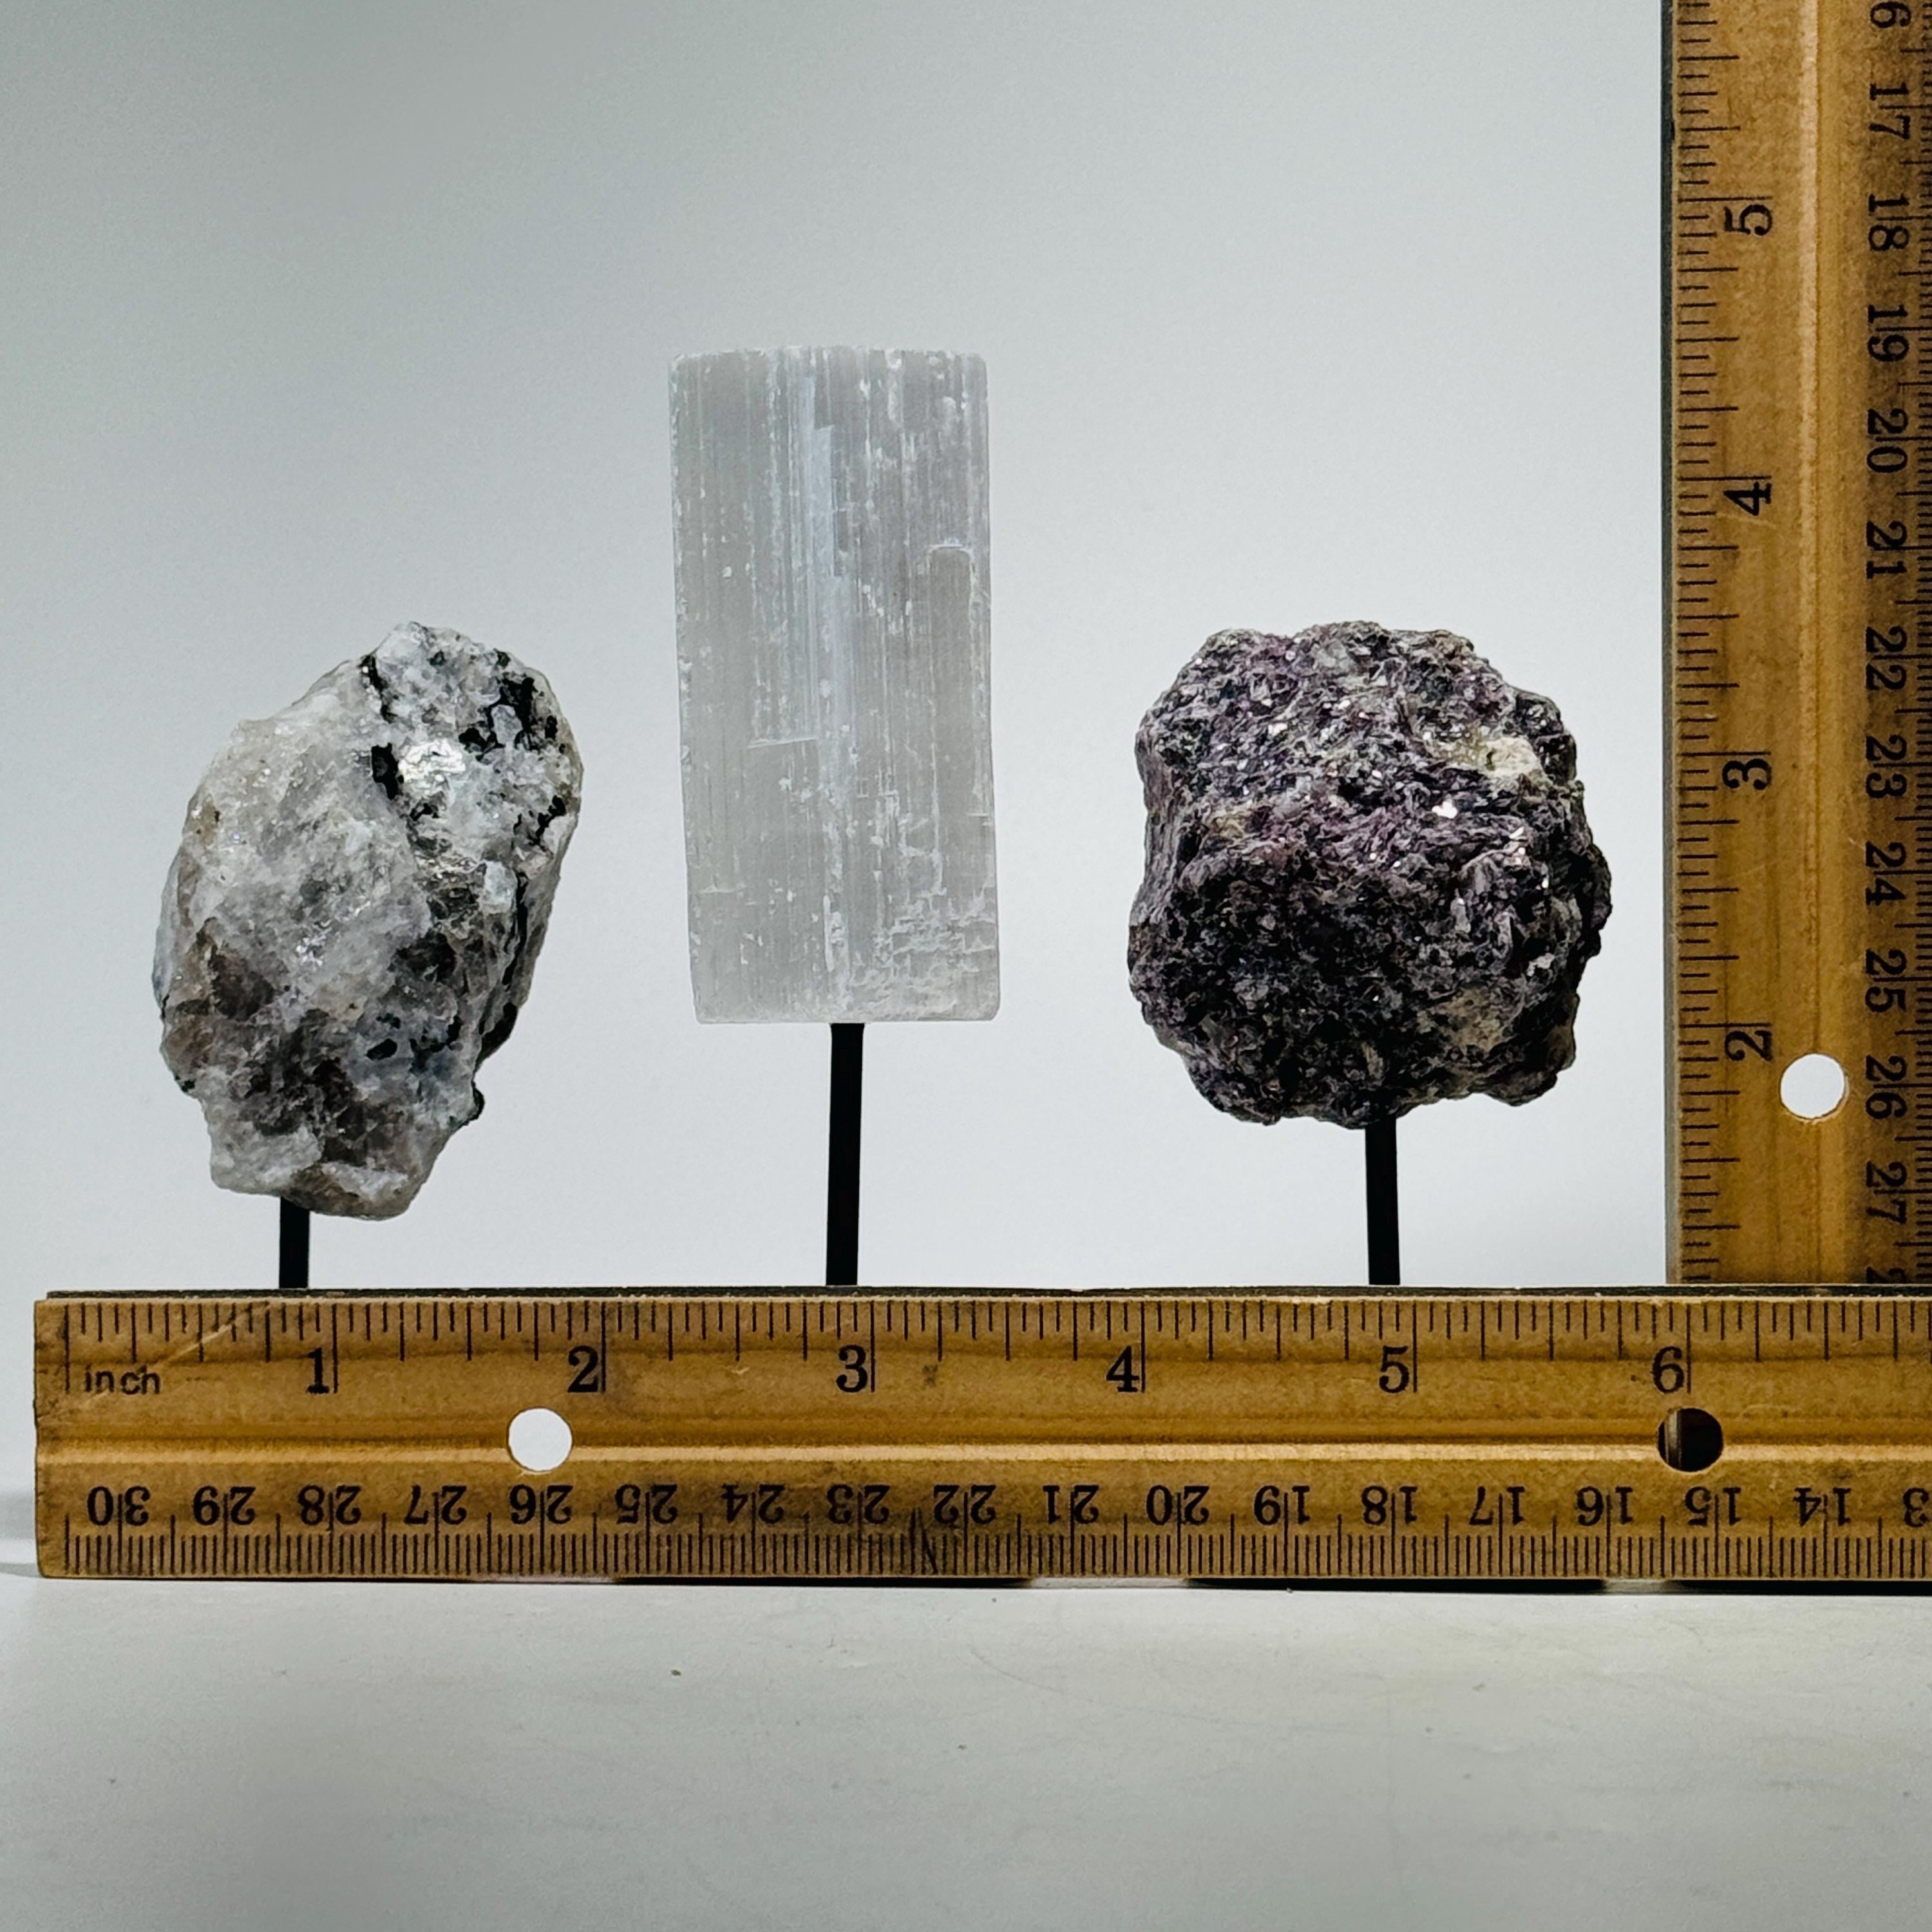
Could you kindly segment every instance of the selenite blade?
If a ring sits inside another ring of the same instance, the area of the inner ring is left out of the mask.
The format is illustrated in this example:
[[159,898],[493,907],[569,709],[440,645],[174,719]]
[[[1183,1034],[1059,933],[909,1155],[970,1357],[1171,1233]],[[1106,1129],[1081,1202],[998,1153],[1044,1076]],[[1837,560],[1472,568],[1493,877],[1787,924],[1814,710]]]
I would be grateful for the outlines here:
[[984,365],[978,356],[936,352],[808,347],[682,358],[671,374],[677,628],[692,964],[698,1018],[709,1022],[990,1019],[1000,998],[990,728],[987,436]]

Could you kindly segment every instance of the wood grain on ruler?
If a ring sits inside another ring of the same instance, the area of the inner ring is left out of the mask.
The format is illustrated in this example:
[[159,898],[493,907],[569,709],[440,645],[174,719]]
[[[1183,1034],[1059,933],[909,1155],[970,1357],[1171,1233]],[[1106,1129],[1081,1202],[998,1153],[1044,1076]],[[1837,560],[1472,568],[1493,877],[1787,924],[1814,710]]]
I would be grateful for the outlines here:
[[[800,1296],[750,1294],[52,1299],[36,1310],[40,1557],[51,1574],[250,1576],[737,1575],[1925,1575],[1932,1544],[1932,1302],[1905,1297],[1204,1294]],[[560,1468],[532,1474],[508,1454],[510,1418],[541,1406],[568,1419],[574,1446]],[[1675,1467],[1660,1454],[1659,1427],[1690,1412],[1717,1430],[1703,1457]]]
[[[1917,1280],[1932,1236],[1932,1054],[1926,1050],[1932,851],[1924,837],[1932,762],[1924,680],[1932,669],[1932,566],[1924,508],[1932,466],[1927,308],[1932,242],[1932,63],[1913,8],[1896,0],[1676,0],[1670,31],[1668,332],[1672,910],[1673,1272],[1686,1282]],[[1780,1078],[1794,1059],[1828,1054],[1849,1076],[1844,1102],[1823,1120],[1800,1118],[1780,1103]]]

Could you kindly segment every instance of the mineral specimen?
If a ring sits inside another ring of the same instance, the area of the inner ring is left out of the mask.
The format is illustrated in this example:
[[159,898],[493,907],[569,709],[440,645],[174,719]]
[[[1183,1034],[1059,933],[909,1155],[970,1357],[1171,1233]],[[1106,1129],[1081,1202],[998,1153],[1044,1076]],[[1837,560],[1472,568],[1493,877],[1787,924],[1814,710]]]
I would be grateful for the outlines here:
[[213,1178],[233,1191],[275,1196],[321,1213],[381,1220],[407,1207],[451,1135],[480,1113],[477,1064],[504,1042],[526,999],[579,805],[582,766],[546,680],[512,657],[450,631],[406,624],[366,656],[337,667],[280,714],[239,725],[195,793],[166,890],[153,973],[169,1070],[202,1106],[212,1138]]
[[1363,622],[1318,626],[1288,638],[1234,629],[1211,637],[1143,719],[1136,745],[1148,814],[1146,873],[1130,916],[1129,974],[1146,1018],[1216,1108],[1251,1121],[1304,1114],[1358,1128],[1429,1102],[1482,1092],[1516,1105],[1545,1093],[1572,1060],[1579,980],[1610,911],[1609,872],[1588,832],[1571,739],[1550,700],[1510,686],[1464,639],[1445,632],[1396,632]]
[[698,1017],[705,1022],[990,1019],[999,1000],[989,710],[986,428],[984,368],[978,357],[932,352],[791,348],[687,357],[671,373],[676,573],[692,970]]

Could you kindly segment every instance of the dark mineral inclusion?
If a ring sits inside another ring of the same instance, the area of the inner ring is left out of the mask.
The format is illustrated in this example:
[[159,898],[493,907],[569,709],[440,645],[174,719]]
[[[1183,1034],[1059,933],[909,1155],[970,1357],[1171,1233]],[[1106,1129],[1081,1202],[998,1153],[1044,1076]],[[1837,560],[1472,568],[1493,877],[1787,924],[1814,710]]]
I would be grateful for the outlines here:
[[1358,1128],[1432,1101],[1483,1092],[1516,1105],[1544,1094],[1572,1060],[1579,981],[1610,912],[1609,872],[1586,821],[1573,742],[1550,700],[1512,687],[1462,637],[1354,622],[1315,626],[1288,638],[1235,629],[1212,636],[1143,719],[1136,745],[1148,811],[1146,872],[1129,926],[1130,980],[1147,1019],[1216,1108],[1258,1123],[1303,1114]]

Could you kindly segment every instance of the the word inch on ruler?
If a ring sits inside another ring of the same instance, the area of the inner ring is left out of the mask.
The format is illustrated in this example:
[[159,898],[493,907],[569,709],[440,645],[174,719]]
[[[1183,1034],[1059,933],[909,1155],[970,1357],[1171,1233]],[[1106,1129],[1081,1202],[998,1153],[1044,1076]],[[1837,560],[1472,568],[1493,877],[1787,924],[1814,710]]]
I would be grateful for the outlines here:
[[[1330,1296],[1288,1294],[667,1294],[52,1298],[36,1308],[39,1558],[50,1575],[121,1577],[1542,1577],[1927,1578],[1932,1565],[1932,1300],[1894,1295],[1692,1296],[1625,1294]],[[541,1473],[519,1466],[507,1446],[511,1419],[532,1408],[560,1414],[574,1439],[562,1464]]]
[[[1672,769],[1674,1275],[1684,1283],[1916,1282],[1932,1249],[1932,37],[1924,0],[1675,0],[1670,34],[1668,531]],[[1785,1070],[1812,1054],[1828,1055],[1845,1075],[1844,1098],[1822,1119],[1795,1113],[1780,1100]]]

